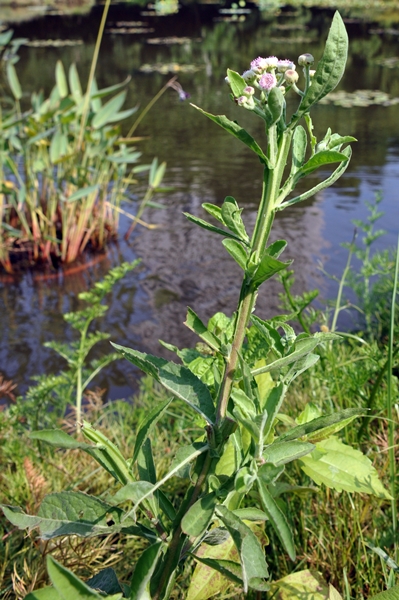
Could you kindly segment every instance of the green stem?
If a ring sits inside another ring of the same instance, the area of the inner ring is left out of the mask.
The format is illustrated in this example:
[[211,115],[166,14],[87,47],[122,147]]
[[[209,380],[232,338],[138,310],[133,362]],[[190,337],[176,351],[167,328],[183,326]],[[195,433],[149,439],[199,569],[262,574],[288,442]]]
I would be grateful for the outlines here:
[[158,583],[157,588],[151,600],[160,600],[163,591],[167,585],[179,561],[181,549],[184,543],[186,535],[182,533],[181,522],[183,517],[198,498],[207,477],[212,461],[211,451],[208,451],[199,476],[195,485],[192,489],[191,493],[179,512],[176,519],[177,524],[175,529],[165,557],[165,561],[162,568],[162,574]]
[[388,361],[387,401],[388,436],[389,450],[388,454],[389,458],[390,488],[392,498],[391,502],[393,534],[394,540],[394,559],[397,563],[398,555],[398,546],[396,537],[397,531],[397,516],[395,480],[396,476],[395,455],[395,425],[393,419],[393,400],[394,392],[392,388],[393,368],[393,348],[394,332],[395,310],[398,281],[399,261],[399,234],[398,239],[396,254],[393,291],[392,293],[390,327],[389,336]]
[[109,8],[112,0],[106,0],[101,21],[91,64],[85,99],[82,115],[79,134],[76,147],[76,151],[80,151],[83,140],[84,132],[86,125],[90,103],[92,85],[98,60],[99,52]]
[[[251,259],[256,263],[260,262],[267,244],[274,218],[277,198],[292,138],[292,131],[287,130],[281,135],[279,143],[277,143],[277,126],[273,125],[268,131],[268,157],[270,162],[275,165],[275,169],[264,168],[264,172],[262,196],[251,243]],[[257,290],[248,284],[247,276],[245,274],[241,289],[240,300],[231,351],[226,363],[224,376],[220,391],[216,415],[216,424],[220,425],[226,416],[227,406],[233,384],[239,356],[244,340],[247,327],[256,302]]]
[[337,320],[342,308],[341,304],[343,289],[345,285],[347,275],[350,269],[350,266],[353,253],[356,236],[356,232],[355,232],[350,248],[348,255],[347,262],[342,275],[339,285],[336,302],[333,319],[330,329],[333,333],[336,329]]

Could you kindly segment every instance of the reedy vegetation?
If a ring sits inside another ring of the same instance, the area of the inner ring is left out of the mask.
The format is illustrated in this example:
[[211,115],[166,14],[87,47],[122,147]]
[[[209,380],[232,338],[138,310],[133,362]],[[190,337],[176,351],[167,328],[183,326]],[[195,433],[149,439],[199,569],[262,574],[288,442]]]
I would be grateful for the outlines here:
[[24,40],[12,38],[12,29],[0,34],[0,64],[5,75],[4,89],[8,87],[13,96],[1,98],[0,109],[0,263],[7,272],[13,272],[16,262],[21,256],[33,263],[71,263],[89,247],[100,250],[117,235],[119,216],[121,211],[135,222],[136,218],[121,207],[121,203],[134,201],[130,186],[137,184],[137,175],[149,170],[148,186],[143,200],[147,205],[156,191],[160,188],[166,165],[154,158],[151,165],[138,164],[141,154],[133,145],[140,139],[121,135],[120,123],[134,114],[139,107],[123,109],[129,78],[120,84],[99,90],[94,75],[99,46],[103,31],[103,22],[99,32],[87,89],[83,91],[76,64],[69,66],[67,78],[62,62],[58,60],[55,71],[55,85],[47,99],[42,92],[32,94],[30,109],[25,110],[25,100],[15,66],[18,60],[18,49]]
[[[297,377],[319,362],[324,378],[328,372],[328,358],[339,336],[329,331],[311,334],[308,326],[298,336],[287,321],[303,310],[264,321],[253,314],[260,285],[291,264],[278,260],[287,243],[282,239],[267,245],[275,214],[332,184],[344,171],[349,162],[351,137],[328,132],[319,143],[314,136],[309,109],[337,86],[345,67],[348,37],[338,12],[334,17],[324,54],[312,78],[310,54],[299,58],[305,81],[304,91],[297,87],[298,76],[293,64],[273,58],[253,60],[252,69],[242,76],[229,69],[227,78],[236,102],[262,119],[268,137],[266,151],[235,122],[199,110],[255,152],[264,167],[264,183],[256,224],[251,238],[247,235],[238,204],[228,196],[221,207],[205,204],[204,209],[221,223],[224,229],[187,214],[194,223],[224,237],[223,246],[245,271],[237,311],[231,318],[217,313],[206,326],[190,308],[185,322],[203,341],[195,350],[181,350],[164,344],[179,355],[182,365],[116,345],[116,349],[173,395],[159,400],[144,419],[136,436],[131,460],[126,460],[119,447],[91,423],[83,421],[84,442],[60,430],[33,431],[30,438],[59,448],[81,450],[94,459],[121,487],[101,498],[76,491],[64,491],[44,496],[36,517],[14,506],[2,506],[6,516],[17,528],[38,528],[44,541],[67,535],[84,537],[129,534],[147,541],[148,545],[136,563],[129,585],[119,582],[111,571],[85,584],[49,555],[46,567],[54,587],[32,592],[26,598],[101,598],[98,588],[111,598],[156,599],[173,597],[177,576],[193,558],[198,562],[189,582],[187,598],[205,598],[225,590],[225,582],[208,574],[220,573],[247,594],[282,593],[282,588],[310,593],[308,573],[304,572],[273,584],[264,548],[269,543],[259,523],[268,522],[273,539],[272,555],[278,544],[292,561],[296,560],[295,535],[287,518],[286,492],[307,493],[308,488],[299,486],[298,467],[317,483],[341,492],[359,492],[394,501],[379,480],[370,460],[334,435],[366,411],[363,407],[343,407],[336,413],[326,414],[309,401],[296,419],[282,412],[282,405]],[[192,436],[188,444],[181,444],[167,469],[160,468],[153,454],[153,429],[171,409],[171,402],[177,398],[205,424],[205,433]],[[323,165],[339,164],[331,176],[300,196],[290,197],[298,181]],[[288,121],[284,95],[292,90],[300,96],[299,107]],[[176,476],[185,478],[184,493],[176,498],[170,487]],[[283,184],[284,171],[291,149],[291,169]],[[211,577],[202,596],[197,593],[205,577]],[[330,585],[324,597],[341,597]],[[394,598],[395,588],[381,597]],[[304,117],[307,131],[298,123]],[[393,586],[394,576],[389,576],[388,586]],[[314,352],[319,346],[323,360]],[[312,585],[319,585],[313,576]]]

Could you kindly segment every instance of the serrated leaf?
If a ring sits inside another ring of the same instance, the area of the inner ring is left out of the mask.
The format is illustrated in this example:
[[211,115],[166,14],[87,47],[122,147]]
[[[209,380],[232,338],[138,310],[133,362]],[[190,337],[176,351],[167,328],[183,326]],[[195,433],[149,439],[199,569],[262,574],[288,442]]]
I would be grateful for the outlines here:
[[331,437],[316,444],[316,450],[311,454],[300,459],[303,471],[318,485],[323,484],[338,491],[365,493],[389,500],[392,498],[379,479],[378,474],[371,461],[358,450],[346,445],[335,437]]
[[268,518],[285,550],[288,554],[291,560],[295,562],[296,556],[295,547],[292,533],[285,516],[270,493],[267,486],[260,477],[258,480],[258,488],[262,506],[265,513],[267,514]]
[[224,115],[213,115],[201,109],[195,105],[191,104],[193,107],[213,121],[242,142],[258,155],[262,162],[272,169],[272,167],[269,160],[255,140],[249,133],[235,122],[231,121]]
[[121,353],[125,358],[134,364],[146,373],[150,375],[177,397],[184,401],[203,417],[208,423],[212,425],[215,419],[215,408],[208,387],[187,368],[169,361],[125,347],[113,344],[117,351]]

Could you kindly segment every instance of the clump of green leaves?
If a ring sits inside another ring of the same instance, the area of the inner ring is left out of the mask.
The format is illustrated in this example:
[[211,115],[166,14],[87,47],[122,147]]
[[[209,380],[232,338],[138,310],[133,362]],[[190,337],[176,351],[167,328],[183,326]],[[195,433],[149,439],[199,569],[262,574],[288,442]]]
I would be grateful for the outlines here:
[[[15,68],[17,40],[13,43],[9,31],[0,36],[0,60],[6,64],[6,74],[11,95],[4,104],[4,109],[0,119],[0,206],[1,210],[0,237],[0,263],[6,271],[13,272],[15,259],[23,254],[35,262],[71,263],[88,247],[102,250],[108,241],[116,237],[122,201],[132,201],[131,186],[137,183],[136,175],[149,170],[149,180],[145,198],[146,205],[160,186],[165,170],[165,163],[159,164],[156,158],[148,165],[139,164],[141,154],[133,145],[135,138],[121,136],[121,122],[134,114],[138,107],[123,109],[130,78],[119,84],[99,90],[95,78],[91,80],[90,90],[83,91],[76,64],[70,65],[67,77],[62,62],[58,61],[55,70],[55,85],[47,99],[41,91],[32,93],[30,110],[23,110],[24,96]],[[134,217],[123,211],[134,221]]]
[[[229,69],[227,75],[233,101],[259,118],[266,135],[266,143],[259,143],[235,121],[197,109],[254,152],[263,167],[263,187],[253,235],[248,234],[238,203],[229,195],[221,205],[203,204],[204,210],[219,223],[215,224],[189,214],[188,220],[223,238],[223,246],[244,272],[237,309],[230,318],[219,313],[206,324],[189,308],[185,325],[199,336],[201,345],[191,352],[168,346],[181,359],[178,363],[114,344],[116,350],[170,392],[170,397],[157,403],[142,422],[128,460],[112,441],[88,422],[83,422],[83,442],[61,430],[34,431],[33,438],[60,448],[76,448],[88,454],[112,476],[118,487],[103,498],[68,491],[49,495],[44,499],[36,516],[30,515],[13,506],[3,506],[4,515],[18,528],[37,527],[45,540],[61,535],[95,536],[112,533],[133,535],[147,540],[148,546],[138,560],[129,585],[117,588],[106,583],[84,583],[49,556],[48,569],[54,588],[36,591],[28,598],[40,600],[51,594],[54,599],[101,598],[100,591],[112,598],[165,600],[171,597],[176,578],[188,560],[197,562],[188,591],[188,598],[208,598],[224,589],[218,578],[200,597],[195,592],[210,572],[222,575],[245,592],[264,593],[271,590],[272,578],[263,547],[269,543],[260,524],[267,523],[278,539],[280,550],[292,561],[297,560],[293,532],[281,498],[291,486],[282,485],[286,467],[294,461],[318,485],[325,485],[338,491],[370,493],[384,500],[390,499],[369,459],[340,440],[337,433],[366,411],[353,407],[330,414],[320,414],[311,404],[295,419],[285,417],[282,409],[290,384],[319,361],[318,347],[338,341],[339,336],[330,332],[296,334],[284,314],[265,321],[254,314],[258,291],[266,281],[292,264],[279,258],[287,246],[285,240],[268,241],[276,213],[305,199],[335,182],[349,165],[352,137],[328,131],[322,140],[316,139],[310,114],[311,108],[336,87],[345,69],[348,41],[341,15],[335,13],[323,56],[312,73],[313,56],[302,54],[298,61],[303,71],[303,85],[292,61],[256,58],[243,76]],[[177,397],[204,426],[204,434],[194,437],[178,449],[166,473],[159,474],[152,450],[153,429]],[[292,195],[298,182],[321,167],[337,165],[331,175],[299,196]],[[184,499],[168,494],[168,486],[177,476],[185,480]],[[300,100],[292,116],[287,115],[286,94],[295,92]],[[291,168],[284,181],[285,166],[291,157]]]

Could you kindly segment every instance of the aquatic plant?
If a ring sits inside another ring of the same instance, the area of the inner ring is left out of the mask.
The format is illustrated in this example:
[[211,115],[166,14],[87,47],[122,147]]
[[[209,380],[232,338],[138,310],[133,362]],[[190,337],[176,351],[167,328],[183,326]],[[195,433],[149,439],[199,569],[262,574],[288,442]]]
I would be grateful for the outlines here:
[[[310,402],[295,421],[281,412],[289,386],[320,359],[316,348],[338,343],[339,336],[330,332],[296,334],[288,322],[290,315],[279,315],[266,321],[253,314],[260,285],[292,264],[279,258],[287,246],[285,240],[268,241],[276,213],[305,199],[335,182],[349,165],[353,137],[327,131],[323,139],[316,140],[309,110],[336,87],[344,72],[348,40],[341,17],[335,13],[323,56],[312,73],[313,56],[304,53],[298,60],[304,75],[300,78],[293,61],[257,57],[243,75],[229,69],[226,80],[236,106],[252,112],[266,130],[267,142],[265,150],[247,131],[223,115],[214,115],[197,109],[253,151],[264,168],[263,186],[254,232],[249,237],[236,200],[228,195],[221,206],[205,203],[202,208],[217,221],[217,225],[188,214],[188,220],[223,238],[223,246],[244,272],[236,313],[231,318],[218,312],[206,326],[190,307],[185,325],[201,338],[197,348],[185,352],[167,344],[179,356],[180,364],[114,344],[116,350],[163,386],[172,395],[155,405],[137,432],[134,448],[127,459],[111,440],[85,420],[81,425],[85,442],[59,430],[36,431],[30,437],[57,447],[85,451],[111,475],[119,487],[104,498],[69,490],[44,497],[37,515],[31,515],[14,506],[2,506],[6,516],[17,528],[38,528],[43,539],[69,535],[92,536],[112,533],[134,535],[149,542],[136,564],[129,585],[117,582],[116,575],[108,570],[86,584],[49,556],[46,564],[53,587],[29,593],[27,599],[61,598],[65,600],[102,597],[161,600],[171,597],[176,577],[187,561],[197,561],[186,598],[208,598],[224,590],[224,581],[215,575],[222,575],[245,592],[263,593],[273,589],[264,547],[269,543],[262,525],[266,522],[277,539],[280,550],[293,561],[297,558],[294,537],[281,497],[293,486],[280,480],[288,464],[295,461],[314,482],[340,491],[370,493],[384,500],[391,499],[367,456],[343,443],[336,434],[365,411],[356,407],[322,415]],[[191,412],[193,420],[204,427],[204,433],[179,448],[165,475],[159,475],[152,451],[152,431],[172,403],[181,400]],[[301,195],[291,196],[298,181],[323,166],[338,165],[328,177]],[[285,583],[300,596],[306,591],[307,571]],[[288,117],[285,98],[288,93],[299,95],[297,110]],[[184,478],[184,496],[172,494],[170,486],[174,477]],[[291,168],[284,181],[285,167],[291,155]],[[329,597],[341,597],[329,585]],[[299,123],[303,117],[306,129]]]
[[130,211],[121,209],[121,203],[132,201],[131,186],[137,183],[137,174],[149,170],[149,179],[145,199],[147,204],[160,186],[165,170],[165,163],[159,164],[155,158],[150,165],[139,164],[141,153],[132,145],[137,139],[121,135],[121,122],[134,114],[138,107],[123,109],[129,80],[98,91],[93,69],[88,84],[88,90],[84,93],[76,66],[72,64],[69,68],[67,77],[62,63],[58,61],[55,70],[55,85],[47,99],[42,92],[32,94],[30,110],[25,110],[21,105],[24,100],[15,65],[18,56],[7,51],[11,37],[8,32],[0,37],[0,46],[6,66],[7,79],[14,101],[9,109],[10,99],[5,106],[0,123],[0,263],[6,271],[13,272],[15,260],[22,257],[30,263],[72,263],[88,246],[95,250],[103,249],[107,242],[117,236],[120,211],[135,221]]

